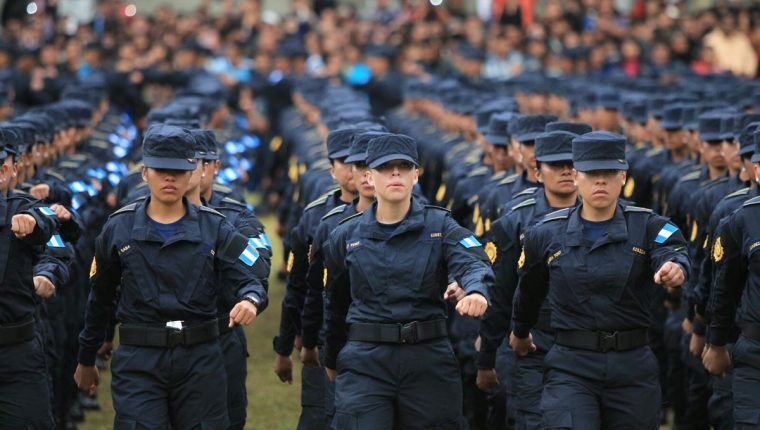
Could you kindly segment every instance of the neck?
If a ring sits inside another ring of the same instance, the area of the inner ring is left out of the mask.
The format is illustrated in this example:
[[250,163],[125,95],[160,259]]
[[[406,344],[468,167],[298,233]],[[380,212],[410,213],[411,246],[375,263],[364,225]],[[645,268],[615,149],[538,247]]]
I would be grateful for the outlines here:
[[569,195],[564,195],[553,193],[545,189],[545,197],[547,202],[550,207],[559,209],[564,208],[571,207],[575,205],[577,198],[577,191]]
[[376,213],[376,218],[379,223],[386,224],[394,224],[402,221],[410,210],[411,203],[411,199],[405,199],[399,202],[378,201]]
[[210,202],[213,195],[213,187],[209,187],[209,188],[205,193],[201,193],[203,198],[206,202]]
[[582,218],[588,221],[600,222],[609,220],[613,218],[618,204],[614,203],[608,207],[602,208],[595,208],[588,205],[582,205],[580,215]]
[[676,149],[670,150],[670,154],[671,158],[675,163],[679,163],[683,160],[688,156],[688,148],[683,148],[685,149]]
[[528,168],[524,168],[523,170],[526,174],[526,178],[527,180],[535,183],[537,180],[535,169]]
[[355,192],[351,192],[347,191],[344,187],[341,187],[340,191],[341,191],[340,197],[339,197],[342,202],[347,203],[351,203],[357,197],[357,193]]
[[199,206],[202,204],[201,198],[200,187],[196,187],[192,190],[188,191],[185,195],[189,203],[194,205]]
[[708,166],[709,176],[710,180],[715,179],[725,175],[727,169],[723,168],[717,168],[712,166]]
[[360,195],[359,198],[358,202],[356,203],[355,208],[356,212],[362,212],[373,203],[374,199],[368,198],[365,197]]
[[147,215],[152,219],[158,222],[167,224],[178,221],[180,219],[185,215],[186,209],[182,200],[176,202],[171,204],[166,204],[161,202],[154,198],[151,198],[146,209]]

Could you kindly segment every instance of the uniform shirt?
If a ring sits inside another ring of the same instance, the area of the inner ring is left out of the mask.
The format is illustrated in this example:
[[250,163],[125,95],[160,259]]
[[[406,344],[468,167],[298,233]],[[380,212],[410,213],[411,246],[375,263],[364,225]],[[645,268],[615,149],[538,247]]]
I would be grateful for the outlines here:
[[714,291],[710,300],[710,328],[707,334],[707,343],[717,346],[724,346],[729,339],[739,301],[742,305],[742,323],[760,323],[760,222],[760,196],[747,201],[725,221],[712,248],[712,256],[715,267]]
[[493,274],[483,249],[471,233],[457,224],[446,209],[421,205],[413,197],[410,209],[400,226],[389,236],[384,233],[375,217],[377,202],[362,213],[343,221],[333,232],[325,249],[325,260],[330,282],[327,288],[325,311],[326,349],[326,367],[334,369],[337,356],[346,339],[346,326],[356,322],[393,323],[446,319],[447,307],[443,297],[450,274],[468,294],[479,293],[488,298],[488,291],[493,281]]
[[[91,290],[87,305],[85,326],[80,335],[79,363],[92,366],[98,348],[104,339],[108,322],[112,319],[115,305],[117,320],[125,324],[162,325],[169,321],[179,320],[188,322],[214,319],[217,314],[217,299],[220,287],[219,276],[224,280],[223,286],[236,292],[238,300],[250,295],[259,302],[258,311],[262,312],[267,306],[267,292],[263,280],[268,270],[267,264],[249,243],[249,239],[235,231],[234,227],[224,220],[224,216],[214,210],[185,203],[187,213],[180,229],[168,241],[163,241],[148,220],[146,209],[150,198],[121,208],[110,217],[95,243],[95,255],[90,272]],[[118,304],[116,304],[116,286],[120,286]]]
[[[52,210],[38,201],[19,195],[11,195],[7,198],[0,193],[0,325],[26,321],[34,317],[36,300],[35,289],[33,284],[34,266],[43,247],[50,239],[57,225],[55,214]],[[21,239],[17,238],[11,229],[11,219],[18,214],[28,214],[35,218],[36,225],[32,233]]]
[[526,234],[523,250],[517,265],[522,271],[514,303],[513,320],[515,336],[525,338],[537,320],[541,303],[548,294],[552,313],[550,326],[556,330],[612,331],[648,328],[650,321],[649,307],[656,288],[653,282],[654,273],[666,262],[672,261],[681,265],[685,275],[689,273],[690,265],[683,236],[667,219],[642,208],[618,206],[610,224],[600,240],[591,243],[584,237],[580,206],[550,214]]

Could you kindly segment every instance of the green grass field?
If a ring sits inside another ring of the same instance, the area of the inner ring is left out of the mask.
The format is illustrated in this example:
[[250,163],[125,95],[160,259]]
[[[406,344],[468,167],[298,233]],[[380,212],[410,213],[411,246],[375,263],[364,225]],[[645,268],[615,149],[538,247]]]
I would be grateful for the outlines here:
[[[283,282],[276,279],[276,270],[282,257],[281,241],[274,236],[275,226],[275,217],[263,217],[262,220],[268,228],[275,256],[269,290],[270,296],[270,306],[251,326],[246,327],[249,351],[247,384],[249,405],[248,412],[247,429],[291,430],[295,428],[300,412],[300,364],[295,353],[293,356],[295,363],[293,386],[281,383],[273,371],[274,353],[272,349],[272,339],[276,334],[279,326],[280,306],[285,287]],[[104,430],[112,428],[114,413],[110,396],[110,373],[104,370],[101,374],[101,380],[98,395],[101,411],[87,411],[86,421],[77,427],[82,430]]]

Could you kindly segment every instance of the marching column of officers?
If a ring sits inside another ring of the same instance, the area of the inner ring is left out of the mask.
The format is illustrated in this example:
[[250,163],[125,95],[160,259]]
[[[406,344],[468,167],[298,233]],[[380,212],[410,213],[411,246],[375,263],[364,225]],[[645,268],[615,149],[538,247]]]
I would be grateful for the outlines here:
[[[350,87],[318,79],[294,81],[293,105],[279,112],[279,134],[267,147],[273,159],[286,160],[288,174],[276,184],[287,198],[279,209],[288,274],[278,336],[274,340],[276,374],[284,381],[292,381],[292,351],[298,347],[303,365],[299,429],[474,428],[517,429],[657,428],[671,410],[674,428],[760,428],[760,320],[758,299],[760,136],[757,100],[758,85],[736,79],[695,78],[668,89],[635,82],[601,84],[530,76],[491,86],[444,80],[405,82],[403,103],[374,117],[371,102]],[[100,380],[95,357],[111,357],[114,428],[244,428],[247,421],[246,340],[242,330],[266,308],[272,247],[261,223],[240,197],[241,186],[223,187],[217,181],[242,181],[240,160],[256,158],[259,145],[248,135],[219,146],[213,130],[225,116],[217,94],[202,85],[178,91],[168,104],[150,112],[146,130],[139,132],[129,116],[110,107],[103,86],[80,83],[66,90],[60,102],[32,109],[0,124],[3,293],[0,297],[0,428],[51,428],[67,424],[78,389],[92,397]]]

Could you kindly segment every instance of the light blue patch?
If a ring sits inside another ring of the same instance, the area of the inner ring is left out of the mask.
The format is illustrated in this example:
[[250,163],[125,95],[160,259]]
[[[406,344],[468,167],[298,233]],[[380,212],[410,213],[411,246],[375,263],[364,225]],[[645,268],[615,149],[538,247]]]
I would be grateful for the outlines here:
[[65,246],[63,241],[59,235],[55,233],[47,243],[46,245],[51,248],[64,248]]
[[670,238],[678,229],[677,227],[670,223],[666,223],[658,233],[655,239],[655,243],[662,244]]
[[77,196],[73,196],[72,199],[72,208],[75,210],[79,209],[82,205],[82,204],[78,198]]
[[253,238],[250,238],[247,245],[239,257],[239,260],[243,262],[246,266],[252,267],[258,259],[260,255],[256,249],[256,246]]
[[80,193],[85,192],[87,191],[86,187],[87,187],[85,183],[82,181],[76,181],[68,184],[68,188],[72,191],[76,193]]
[[49,216],[56,216],[56,214],[53,210],[46,206],[42,206],[37,209],[44,215]]
[[483,245],[474,237],[476,236],[470,236],[463,239],[459,242],[462,245],[466,248],[468,248],[479,247]]

